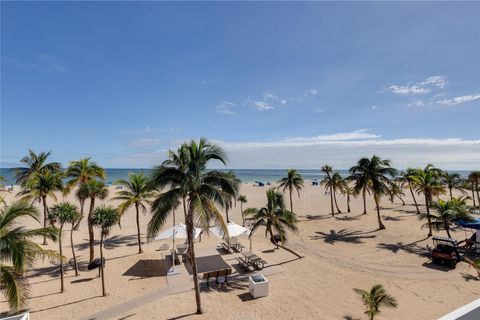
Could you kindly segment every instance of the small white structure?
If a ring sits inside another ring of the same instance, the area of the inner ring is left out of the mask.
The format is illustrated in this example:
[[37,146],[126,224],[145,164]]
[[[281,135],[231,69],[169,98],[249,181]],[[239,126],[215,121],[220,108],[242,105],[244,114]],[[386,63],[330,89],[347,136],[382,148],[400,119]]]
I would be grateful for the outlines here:
[[249,277],[249,292],[252,296],[252,297],[256,299],[256,298],[268,296],[268,281],[263,275],[259,274],[257,275],[253,275]]
[[29,313],[22,313],[24,314],[20,314],[4,318],[0,318],[0,320],[30,320]]

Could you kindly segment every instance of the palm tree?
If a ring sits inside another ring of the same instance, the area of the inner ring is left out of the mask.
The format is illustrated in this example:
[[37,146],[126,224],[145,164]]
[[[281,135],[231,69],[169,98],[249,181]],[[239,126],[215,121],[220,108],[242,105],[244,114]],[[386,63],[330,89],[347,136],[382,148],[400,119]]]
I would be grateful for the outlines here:
[[[235,201],[237,195],[238,187],[234,194],[228,193],[230,192],[223,193],[224,201],[224,205],[226,213],[226,222],[228,223],[230,222],[229,215],[229,209],[231,209],[233,205],[233,201]],[[227,174],[229,179],[235,184],[238,186],[240,182],[240,180],[238,179],[233,171],[229,171]]]
[[[302,258],[298,253],[284,246],[287,239],[286,232],[288,230],[296,232],[297,228],[296,224],[298,221],[297,217],[293,212],[286,210],[282,194],[278,192],[273,188],[266,191],[267,199],[267,206],[260,208],[248,208],[245,210],[245,214],[253,216],[255,222],[251,229],[250,238],[255,230],[261,226],[266,226],[265,236],[270,236],[270,241],[275,245],[295,255],[299,258]],[[275,239],[274,232],[280,237],[281,245],[279,245],[277,239]]]
[[364,215],[366,212],[366,207],[365,200],[367,191],[372,193],[375,202],[379,227],[379,229],[386,229],[381,220],[379,202],[382,195],[389,193],[389,187],[391,184],[389,177],[394,177],[398,173],[396,169],[392,168],[390,160],[383,160],[374,154],[371,159],[365,158],[360,159],[357,165],[351,168],[350,171],[352,175],[351,177],[355,182],[354,188],[356,193],[362,192],[364,199]]
[[289,193],[290,205],[290,212],[294,212],[293,209],[292,193],[294,188],[297,192],[299,198],[300,196],[300,191],[304,186],[304,180],[300,173],[298,173],[298,171],[294,169],[291,169],[287,170],[287,176],[279,180],[277,183],[279,183],[278,188],[277,186],[278,189],[283,188],[283,192],[284,192],[288,189]]
[[474,191],[476,190],[477,199],[478,201],[478,205],[480,205],[479,186],[478,186],[480,179],[480,171],[472,171],[469,175],[467,179],[470,182],[471,186],[472,198],[473,202],[473,206],[476,207],[475,198],[475,193]]
[[388,192],[390,197],[390,200],[393,206],[394,204],[395,197],[396,197],[402,201],[402,204],[404,207],[405,203],[405,202],[402,197],[406,195],[405,194],[399,185],[396,181],[392,181],[390,184],[390,187]]
[[[445,230],[449,238],[451,238],[450,231],[450,225],[454,223],[459,220],[463,220],[467,222],[474,221],[468,212],[466,204],[466,197],[455,198],[455,197],[447,201],[440,199],[437,201],[431,203],[431,208],[435,210],[438,214],[430,214],[430,220],[434,220],[430,223],[438,230]],[[418,217],[422,220],[429,218],[425,212]]]
[[401,176],[402,182],[401,187],[406,186],[404,185],[408,186],[408,188],[410,192],[416,208],[417,214],[420,214],[420,212],[418,204],[416,200],[415,195],[413,191],[414,187],[414,182],[413,184],[412,178],[416,173],[416,169],[408,168],[403,172],[402,171]]
[[430,208],[433,196],[438,195],[444,191],[443,185],[439,182],[439,175],[434,172],[427,166],[424,170],[418,169],[412,177],[412,183],[416,188],[418,194],[423,193],[425,198],[426,211],[426,215],[428,222],[429,231],[428,236],[432,236],[432,228],[431,221]]
[[[332,172],[332,167],[328,165],[324,165],[321,169],[321,171],[327,175],[326,177],[326,181],[331,181],[331,177],[330,175]],[[331,213],[333,217],[335,215],[334,211],[333,202],[333,186],[330,182],[330,191]]]
[[102,285],[102,296],[106,296],[105,284],[104,271],[103,243],[104,238],[109,235],[109,233],[112,227],[119,222],[120,216],[117,210],[110,206],[101,206],[95,209],[91,217],[91,221],[92,225],[96,226],[101,228],[100,251],[100,270]]
[[54,227],[50,227],[34,229],[26,229],[17,225],[27,217],[39,222],[39,214],[37,209],[26,202],[21,201],[12,203],[12,204],[0,210],[0,290],[7,299],[11,311],[16,312],[24,307],[28,293],[28,282],[24,274],[27,270],[31,268],[37,259],[46,257],[51,258],[59,258],[58,254],[51,250],[45,250],[33,240],[38,237],[46,237],[56,242],[58,235],[58,230]]
[[94,236],[93,225],[91,220],[95,207],[95,201],[98,197],[98,199],[105,199],[108,195],[108,189],[103,181],[93,180],[89,180],[91,181],[86,182],[87,192],[90,199],[90,206],[88,216],[88,221],[89,243],[89,262],[92,262],[94,258]]
[[344,179],[341,187],[340,190],[342,194],[348,196],[346,197],[347,203],[347,212],[349,213],[351,212],[350,205],[350,197],[355,194],[354,189],[353,187],[349,186],[348,181],[349,180]]
[[118,210],[121,216],[130,206],[135,206],[136,212],[137,235],[138,241],[138,252],[139,254],[143,253],[141,242],[141,237],[139,215],[140,210],[145,213],[147,209],[145,204],[151,205],[150,201],[155,195],[155,191],[150,190],[148,184],[148,178],[142,173],[139,174],[129,173],[129,180],[120,180],[116,182],[125,187],[125,190],[117,191],[117,196],[112,199],[115,200],[119,200],[123,201],[118,205]]
[[[63,191],[62,173],[53,171],[43,171],[41,172],[37,172],[30,176],[28,180],[25,185],[25,189],[21,191],[17,194],[23,196],[21,200],[29,200],[41,202],[43,204],[44,216],[44,228],[46,228],[47,224],[49,209],[47,202],[47,198],[49,197],[56,201],[57,201],[55,193],[57,191]],[[43,244],[46,245],[46,238],[44,238]]]
[[447,171],[443,171],[445,172],[442,172],[441,182],[447,187],[449,191],[450,199],[454,198],[453,197],[452,192],[453,189],[457,189],[462,191],[463,194],[464,192],[462,188],[463,184],[463,181],[459,173],[448,173]]
[[243,209],[243,204],[246,203],[247,203],[247,197],[244,195],[240,195],[237,200],[238,201],[240,202],[241,211],[242,221],[242,226],[245,226],[245,215]]
[[[65,172],[65,177],[69,179],[66,184],[65,193],[69,193],[73,187],[77,186],[76,197],[79,201],[80,207],[80,212],[83,218],[85,200],[89,197],[85,193],[85,184],[90,181],[97,178],[103,180],[106,178],[106,174],[105,170],[94,162],[90,161],[92,158],[84,158],[79,160],[70,162],[69,166]],[[81,218],[77,223],[76,228],[77,230],[81,220]]]
[[19,167],[12,169],[15,173],[17,183],[24,187],[29,179],[36,173],[44,173],[48,171],[57,172],[61,170],[61,164],[57,162],[53,162],[47,163],[46,162],[51,153],[52,152],[42,152],[38,154],[31,150],[29,150],[27,155],[19,161],[27,166],[25,167]]
[[78,187],[75,192],[75,198],[79,201],[80,207],[80,219],[76,222],[75,229],[76,230],[78,230],[81,222],[84,216],[84,208],[85,202],[89,197],[89,187],[87,183],[83,183],[78,186]]
[[160,194],[152,203],[152,217],[148,225],[147,231],[148,239],[153,239],[165,223],[168,216],[178,205],[181,199],[185,199],[187,211],[186,218],[188,254],[192,270],[197,308],[197,313],[202,313],[194,246],[194,220],[203,228],[209,227],[211,219],[223,229],[228,237],[225,221],[215,205],[224,206],[225,194],[236,195],[238,188],[238,181],[226,173],[214,170],[207,170],[207,164],[212,160],[217,160],[226,165],[226,155],[222,148],[213,144],[202,138],[198,142],[194,141],[182,145],[179,149],[183,154],[182,158],[189,160],[183,167],[179,167],[177,163],[173,162],[154,168],[151,181],[151,187],[158,189],[169,187],[167,191]]
[[[78,277],[78,271],[75,254],[73,242],[73,231],[75,222],[80,218],[80,214],[77,209],[74,205],[68,202],[63,202],[52,207],[52,209],[49,215],[50,219],[56,219],[60,224],[58,241],[59,239],[59,252],[61,256],[63,256],[62,239],[62,234],[63,228],[65,223],[71,223],[70,239],[74,263],[75,273]],[[64,293],[64,263],[60,262],[61,287],[60,292]]]
[[373,320],[376,315],[380,314],[380,307],[384,306],[391,308],[397,308],[397,302],[395,298],[388,294],[382,285],[379,284],[375,285],[368,291],[361,289],[354,288],[353,291],[359,294],[366,309],[365,313],[370,320]]

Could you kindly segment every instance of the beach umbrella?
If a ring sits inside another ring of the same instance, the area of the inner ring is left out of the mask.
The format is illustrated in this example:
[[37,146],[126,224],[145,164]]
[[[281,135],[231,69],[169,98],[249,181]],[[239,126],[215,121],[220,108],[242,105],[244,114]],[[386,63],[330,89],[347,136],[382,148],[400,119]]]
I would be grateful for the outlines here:
[[[250,233],[250,230],[244,227],[233,222],[228,222],[227,227],[229,237],[237,237],[243,235],[247,235],[247,237]],[[223,229],[218,226],[214,226],[216,227],[211,227],[209,231],[219,238],[223,239],[226,235]]]

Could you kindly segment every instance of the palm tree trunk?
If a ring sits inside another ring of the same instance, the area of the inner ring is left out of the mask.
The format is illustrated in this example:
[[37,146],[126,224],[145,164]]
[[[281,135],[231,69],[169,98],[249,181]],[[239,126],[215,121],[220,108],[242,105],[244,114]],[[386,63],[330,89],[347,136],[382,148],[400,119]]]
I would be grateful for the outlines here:
[[377,196],[374,196],[374,200],[376,205],[377,216],[379,227],[380,230],[385,229],[385,227],[382,222],[380,214],[380,209],[378,201]]
[[405,201],[403,199],[400,195],[396,195],[398,199],[400,199],[402,203],[402,207],[403,206],[405,205]]
[[335,205],[338,213],[342,213],[343,212],[339,209],[336,197],[336,188],[333,188],[333,196]]
[[194,246],[194,238],[193,234],[194,232],[193,219],[193,215],[192,208],[189,208],[189,212],[187,216],[186,224],[187,230],[189,258],[192,269],[192,273],[194,285],[196,303],[197,307],[196,314],[202,314],[203,312],[201,305],[201,301],[199,285],[198,280],[198,272],[196,262]]
[[420,213],[419,207],[413,192],[413,190],[409,185],[409,189],[411,194],[416,208],[417,214],[421,214]]
[[[47,209],[46,196],[42,196],[42,200],[44,209],[44,228],[48,227],[47,226]],[[43,240],[43,245],[46,245],[47,243],[46,237],[44,235]]]
[[226,210],[226,220],[228,224],[230,222],[229,217],[229,213],[228,215],[229,208],[228,203],[225,208]]
[[71,225],[70,240],[71,246],[73,259],[75,274],[75,276],[78,276],[78,269],[75,252],[73,240],[74,223],[73,221]]
[[451,199],[453,198],[452,193],[452,187],[448,187],[450,196],[450,200]]
[[362,191],[363,203],[363,207],[364,209],[363,214],[367,214],[366,207],[366,188],[364,187]]
[[473,207],[476,207],[475,195],[474,190],[474,185],[472,182],[471,185],[472,198],[473,202]]
[[429,199],[428,194],[425,194],[426,209],[427,213],[427,217],[429,229],[428,237],[432,236],[433,233],[432,232],[431,219],[429,209]]
[[138,252],[139,254],[143,253],[142,247],[141,244],[140,224],[139,221],[139,206],[137,202],[135,205],[136,211],[136,215],[137,231],[138,243],[138,247],[139,251]]
[[83,218],[84,207],[85,201],[86,199],[81,198],[80,200],[79,198],[80,208],[80,218],[73,229],[78,230],[81,222]]
[[91,196],[90,203],[90,207],[88,217],[88,223],[89,243],[89,262],[92,262],[94,259],[94,233],[93,226],[91,221],[93,212],[95,205],[95,198]]
[[102,229],[102,231],[100,243],[100,270],[102,286],[102,296],[106,297],[105,282],[104,276],[103,251],[103,243],[104,233]]
[[351,212],[350,205],[350,195],[351,194],[347,193],[347,210],[349,214]]
[[[331,185],[330,186],[330,191],[331,207],[331,212],[333,218],[335,214],[334,212],[333,199],[333,189]],[[329,179],[330,181],[330,178]],[[331,184],[331,181],[330,182]]]
[[444,227],[446,231],[448,237],[451,238],[449,227],[449,223],[445,220],[442,222],[444,223]]
[[187,217],[186,201],[186,199],[185,195],[182,199],[183,201],[184,217],[184,221],[186,225]]
[[63,293],[64,291],[64,272],[63,261],[62,256],[63,258],[62,243],[62,238],[63,222],[60,226],[59,233],[59,244],[60,262],[60,271],[61,285],[60,292]]
[[477,197],[477,199],[480,206],[480,197],[478,185],[478,180],[475,184],[476,191]]
[[270,235],[270,239],[271,243],[278,247],[279,247],[291,253],[299,258],[301,258],[303,257],[291,249],[279,244],[277,244],[279,243],[274,241],[273,233],[271,229],[269,229],[268,232]]
[[244,228],[245,224],[245,219],[243,209],[243,204],[244,203],[240,202],[241,211],[242,221],[242,225]]

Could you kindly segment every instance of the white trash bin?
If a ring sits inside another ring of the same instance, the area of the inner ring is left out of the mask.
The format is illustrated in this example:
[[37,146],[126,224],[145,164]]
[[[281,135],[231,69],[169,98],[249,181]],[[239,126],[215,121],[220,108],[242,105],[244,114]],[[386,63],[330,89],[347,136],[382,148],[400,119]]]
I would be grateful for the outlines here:
[[268,281],[263,275],[259,274],[260,275],[254,275],[249,277],[249,291],[253,298],[256,298],[268,296]]

